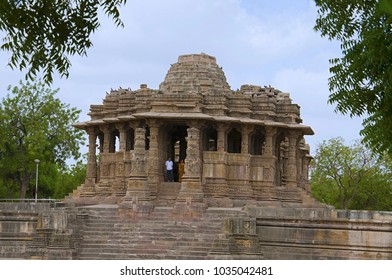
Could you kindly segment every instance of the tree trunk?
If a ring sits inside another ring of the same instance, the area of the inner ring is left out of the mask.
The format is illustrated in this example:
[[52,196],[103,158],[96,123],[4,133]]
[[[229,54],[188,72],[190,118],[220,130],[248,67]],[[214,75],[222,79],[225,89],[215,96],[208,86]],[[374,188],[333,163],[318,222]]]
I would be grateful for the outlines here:
[[26,196],[27,189],[29,185],[32,175],[27,173],[28,172],[22,172],[24,173],[20,174],[21,178],[19,178],[18,182],[20,189],[20,199],[24,199]]

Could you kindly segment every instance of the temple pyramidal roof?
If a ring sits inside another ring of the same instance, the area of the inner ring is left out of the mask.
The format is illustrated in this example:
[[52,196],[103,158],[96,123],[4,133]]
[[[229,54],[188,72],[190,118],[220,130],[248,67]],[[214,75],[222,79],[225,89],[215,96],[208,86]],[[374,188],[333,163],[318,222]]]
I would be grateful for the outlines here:
[[314,135],[313,131],[309,126],[303,125],[300,116],[300,106],[292,103],[289,93],[284,93],[270,86],[244,85],[238,90],[231,90],[222,69],[216,62],[216,57],[202,53],[179,56],[177,63],[172,64],[166,75],[164,81],[160,84],[159,89],[150,89],[146,84],[142,84],[138,90],[124,89],[120,88],[107,93],[102,105],[91,105],[90,112],[91,120],[73,125],[83,129],[89,126],[110,123],[115,123],[137,119],[155,118],[162,119],[194,119],[199,120],[249,124],[297,129],[302,130],[305,135]]

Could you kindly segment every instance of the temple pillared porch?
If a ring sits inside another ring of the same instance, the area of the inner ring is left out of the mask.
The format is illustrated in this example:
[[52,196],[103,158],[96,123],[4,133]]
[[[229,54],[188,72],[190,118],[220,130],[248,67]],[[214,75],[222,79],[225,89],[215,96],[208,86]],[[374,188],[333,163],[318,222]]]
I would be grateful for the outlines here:
[[[199,207],[218,206],[225,207],[258,203],[306,203],[310,189],[308,180],[309,146],[305,143],[304,136],[314,134],[310,127],[302,124],[299,106],[291,102],[290,95],[271,87],[244,85],[238,90],[232,91],[221,68],[217,65],[214,57],[205,54],[180,56],[177,63],[172,64],[164,80],[156,91],[143,83],[138,90],[124,89],[109,92],[101,105],[91,105],[90,112],[91,120],[74,124],[88,133],[88,156],[86,181],[70,197],[74,200],[83,203],[103,201],[125,205],[142,205],[144,209],[151,209],[157,201],[162,201],[160,188],[168,187],[164,162],[170,157],[174,163],[174,184],[181,187],[170,196],[176,196],[174,204],[181,208],[191,205]],[[183,172],[180,164],[184,162]]]

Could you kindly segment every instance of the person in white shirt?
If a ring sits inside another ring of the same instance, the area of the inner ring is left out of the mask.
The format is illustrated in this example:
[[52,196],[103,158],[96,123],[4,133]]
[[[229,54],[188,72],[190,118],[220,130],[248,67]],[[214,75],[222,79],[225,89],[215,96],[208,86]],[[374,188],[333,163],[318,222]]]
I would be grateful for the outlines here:
[[173,178],[173,163],[170,157],[169,157],[165,164],[166,166],[166,174],[167,180],[168,182],[172,182],[174,181]]

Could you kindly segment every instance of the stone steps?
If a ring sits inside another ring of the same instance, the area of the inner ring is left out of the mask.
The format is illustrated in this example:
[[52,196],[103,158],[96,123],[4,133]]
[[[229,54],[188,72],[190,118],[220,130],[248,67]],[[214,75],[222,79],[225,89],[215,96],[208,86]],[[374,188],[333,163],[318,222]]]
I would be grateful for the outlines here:
[[159,185],[158,188],[157,196],[156,200],[155,205],[159,207],[162,206],[173,206],[175,203],[179,193],[181,187],[181,183],[175,182],[164,182]]
[[16,238],[18,239],[12,238],[4,238],[0,237],[0,259],[21,259],[21,254],[22,256],[25,252],[31,241],[31,238],[24,239]]
[[208,256],[208,250],[180,250],[176,247],[164,248],[155,247],[157,248],[132,248],[132,250],[125,248],[121,249],[115,248],[103,248],[99,250],[92,248],[84,250],[83,254],[84,255],[80,258],[85,260],[90,259],[96,260],[105,257],[104,259],[120,259],[124,258],[128,259],[135,259],[139,258],[144,259],[206,259]]
[[[77,258],[82,259],[191,259],[209,259],[208,255],[214,244],[214,240],[219,239],[224,237],[223,230],[223,220],[220,215],[224,215],[224,211],[219,209],[210,211],[205,218],[193,218],[176,216],[172,216],[172,208],[168,207],[157,207],[150,216],[136,219],[128,219],[114,215],[114,211],[109,215],[101,215],[100,211],[91,210],[87,211],[89,215],[82,230],[82,239],[80,243],[80,251]],[[232,211],[233,215],[239,212],[237,211]]]

